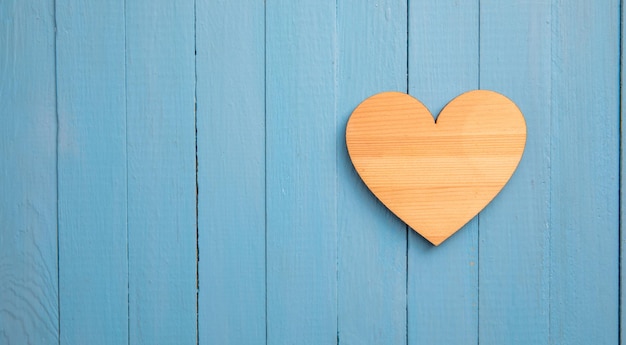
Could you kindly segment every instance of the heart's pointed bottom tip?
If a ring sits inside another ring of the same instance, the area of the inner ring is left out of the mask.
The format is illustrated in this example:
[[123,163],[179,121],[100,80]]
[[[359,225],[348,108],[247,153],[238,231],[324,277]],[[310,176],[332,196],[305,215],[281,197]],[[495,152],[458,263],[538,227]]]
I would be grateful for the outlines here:
[[432,238],[434,237],[429,238],[427,237],[423,237],[427,240],[433,245],[436,247],[438,246],[445,241],[448,237],[445,238],[439,237]]
[[431,234],[428,236],[416,230],[415,229],[414,227],[410,227],[413,231],[422,237],[434,246],[436,247],[438,246],[445,241],[454,234],[454,233],[446,235],[447,234],[441,234],[441,232],[436,232],[436,235]]

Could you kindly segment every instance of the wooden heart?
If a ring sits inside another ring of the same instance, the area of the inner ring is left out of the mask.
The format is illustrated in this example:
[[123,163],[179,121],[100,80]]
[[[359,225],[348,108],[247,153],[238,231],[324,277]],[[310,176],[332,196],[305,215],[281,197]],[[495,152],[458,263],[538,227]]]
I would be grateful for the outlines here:
[[425,106],[416,99],[406,94],[397,92],[384,92],[368,98],[355,109],[348,122],[346,132],[347,147],[355,169],[374,195],[395,214],[412,228],[432,243],[438,245],[458,230],[483,209],[501,190],[513,174],[522,156],[526,139],[526,126],[522,113],[514,103],[504,96],[492,91],[476,90],[462,94],[449,103],[441,112],[436,122]]

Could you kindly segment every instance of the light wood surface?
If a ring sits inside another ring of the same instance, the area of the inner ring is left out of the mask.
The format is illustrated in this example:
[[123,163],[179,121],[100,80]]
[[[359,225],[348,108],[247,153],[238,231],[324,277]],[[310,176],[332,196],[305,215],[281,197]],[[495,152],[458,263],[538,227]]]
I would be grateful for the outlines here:
[[522,156],[526,139],[526,126],[522,113],[514,103],[504,96],[492,91],[476,90],[462,94],[449,103],[442,111],[436,123],[427,108],[413,97],[399,92],[384,92],[368,98],[356,108],[349,120],[346,131],[346,140],[349,153],[355,168],[367,186],[390,210],[433,244],[438,245],[458,230],[486,206],[504,186],[515,170]]

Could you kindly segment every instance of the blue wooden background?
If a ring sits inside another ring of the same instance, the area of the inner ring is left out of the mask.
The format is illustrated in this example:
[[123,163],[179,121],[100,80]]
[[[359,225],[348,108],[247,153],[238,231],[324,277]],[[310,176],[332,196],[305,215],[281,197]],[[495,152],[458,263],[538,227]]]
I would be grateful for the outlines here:
[[[620,236],[621,136],[621,43],[624,6],[617,0],[470,0],[313,0],[309,1],[183,0],[1,0],[0,13],[0,344],[618,344],[623,315],[620,311],[620,267],[626,236]],[[522,162],[508,185],[482,213],[440,247],[431,246],[383,207],[358,178],[347,156],[343,131],[350,113],[366,96],[392,89],[416,96],[435,114],[457,94],[476,88],[497,90],[515,101],[527,117],[528,139]]]

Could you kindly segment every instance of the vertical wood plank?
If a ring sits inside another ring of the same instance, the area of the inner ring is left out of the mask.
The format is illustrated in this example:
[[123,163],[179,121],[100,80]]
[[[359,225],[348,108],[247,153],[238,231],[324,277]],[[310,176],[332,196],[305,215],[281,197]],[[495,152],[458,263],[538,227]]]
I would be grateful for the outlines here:
[[[478,323],[478,257],[477,222],[476,218],[438,247],[434,247],[413,230],[408,231],[408,278],[407,299],[409,344],[476,344]],[[461,93],[478,87],[478,1],[423,1],[409,1],[409,93],[423,102],[435,117],[448,102]]]
[[618,344],[618,299],[619,169],[618,165],[619,147],[619,4],[617,0],[597,2],[555,0],[552,9],[552,46],[551,201],[550,338],[553,344]]
[[131,344],[196,344],[196,193],[195,130],[194,1],[151,1],[126,1],[127,136],[128,146],[128,225],[129,275],[129,338]]
[[528,133],[524,155],[516,172],[498,196],[481,212],[479,222],[479,273],[479,338],[481,344],[525,343],[547,344],[549,333],[549,264],[550,180],[550,100],[551,42],[550,38],[551,4],[549,0],[533,0],[505,3],[495,0],[480,0],[480,89],[495,90],[504,94],[515,102],[524,114]]
[[126,135],[124,1],[95,1],[57,0],[57,79],[59,130],[58,159],[60,319],[61,344],[126,344],[128,340],[127,180]]
[[347,152],[345,141],[345,131],[347,120],[357,105],[369,96],[379,92],[392,90],[406,92],[407,41],[406,0],[364,1],[339,1],[337,11],[338,49],[337,130],[338,264],[338,341],[342,344],[406,344],[406,226],[380,203],[360,179],[353,167]]
[[336,70],[336,1],[314,1],[296,3],[284,0],[267,1],[266,49],[267,63],[266,161],[267,189],[267,333],[269,344],[335,344],[337,335],[337,296],[336,167],[336,145],[339,135],[336,130]]
[[266,344],[265,301],[265,143],[264,2],[244,0],[222,0],[218,1],[198,0],[197,5],[197,73],[198,116],[199,250],[199,344]]
[[624,170],[626,167],[626,153],[623,151],[626,146],[626,140],[624,134],[626,130],[625,116],[626,108],[626,90],[623,85],[626,81],[626,72],[624,66],[626,62],[624,40],[626,33],[626,25],[624,25],[624,21],[626,13],[626,9],[623,1],[619,1],[621,10],[620,17],[620,108],[620,182],[620,258],[619,273],[620,277],[619,296],[620,305],[619,314],[620,319],[619,325],[620,343],[626,343],[626,252],[626,173]]
[[9,0],[0,2],[0,105],[0,344],[57,344],[58,338],[57,240],[56,109],[55,100],[54,1],[37,1]]

